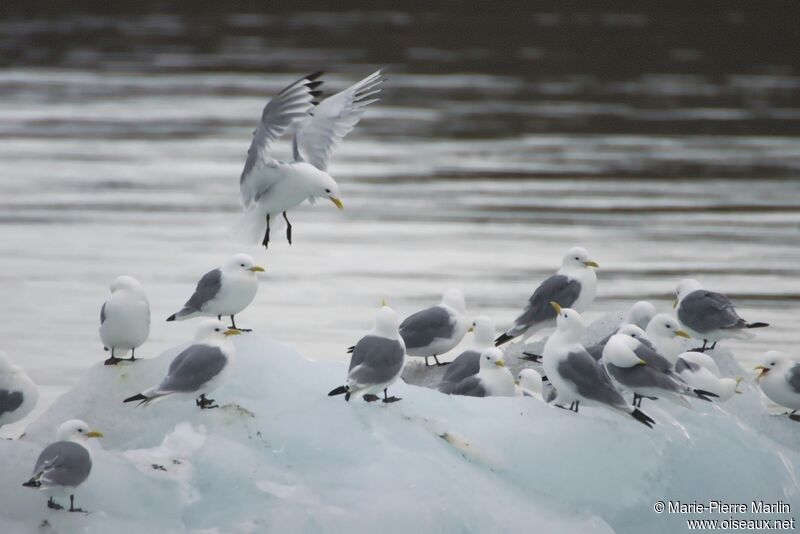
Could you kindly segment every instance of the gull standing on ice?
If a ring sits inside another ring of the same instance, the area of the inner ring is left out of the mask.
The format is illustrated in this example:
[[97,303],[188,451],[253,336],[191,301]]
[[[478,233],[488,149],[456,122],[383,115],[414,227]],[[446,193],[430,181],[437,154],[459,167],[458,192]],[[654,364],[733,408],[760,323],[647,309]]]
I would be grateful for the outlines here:
[[696,351],[702,352],[707,349],[707,343],[714,342],[707,350],[713,350],[719,340],[730,338],[749,339],[753,335],[746,330],[765,327],[770,325],[762,322],[749,323],[739,316],[732,302],[723,294],[706,290],[702,286],[696,279],[683,279],[678,285],[676,290],[677,296],[673,306],[677,308],[677,316],[687,332],[695,339],[702,340],[704,345]]
[[645,334],[647,339],[653,346],[658,354],[664,357],[674,366],[677,362],[678,355],[685,351],[683,344],[683,340],[690,339],[690,335],[685,331],[681,329],[681,325],[676,319],[665,313],[662,313],[655,316],[646,327]]
[[224,316],[230,316],[231,322],[231,328],[243,331],[250,331],[246,329],[238,329],[235,323],[234,316],[242,311],[251,303],[255,296],[258,288],[258,278],[256,273],[265,272],[264,268],[255,264],[255,260],[247,254],[236,254],[225,262],[223,266],[208,272],[198,282],[194,293],[179,311],[169,317],[167,321],[183,320],[199,316],[216,316],[219,321]]
[[587,353],[580,340],[585,328],[582,318],[577,311],[561,307],[557,302],[550,303],[556,313],[556,330],[549,338],[544,346],[543,363],[544,371],[556,390],[555,404],[560,407],[566,403],[570,403],[570,410],[578,411],[580,403],[608,408],[618,412],[628,414],[644,425],[651,427],[656,422],[637,408],[627,402],[598,363]]
[[530,368],[524,368],[518,373],[517,384],[523,396],[529,396],[544,400],[543,397],[543,382],[541,374],[535,370]]
[[88,438],[102,438],[102,433],[90,430],[89,426],[81,420],[69,420],[61,425],[56,434],[57,441],[46,447],[39,456],[36,462],[31,479],[22,485],[26,487],[36,488],[48,493],[49,497],[47,504],[48,508],[62,510],[63,506],[55,502],[54,496],[70,496],[70,505],[69,512],[84,512],[84,510],[74,507],[74,495],[75,489],[88,479],[92,466],[92,460],[89,450],[84,444]]
[[383,403],[389,403],[402,400],[396,396],[388,397],[387,389],[399,378],[405,363],[405,344],[399,333],[399,315],[384,302],[377,313],[373,330],[359,340],[353,348],[348,374],[347,384],[334,389],[328,395],[333,396],[345,393],[345,400],[361,397],[369,403],[381,399],[376,393],[383,391]]
[[709,397],[718,397],[713,393],[693,388],[684,382],[675,372],[669,361],[640,340],[626,335],[618,334],[611,338],[603,350],[603,364],[611,378],[622,388],[634,394],[634,405],[640,407],[643,398],[655,399],[664,397],[685,407],[691,407],[684,396],[690,396],[710,402]]
[[680,354],[675,365],[675,371],[685,382],[694,388],[708,391],[717,395],[717,401],[727,401],[734,395],[743,393],[738,389],[743,377],[731,378],[721,378],[718,367],[711,357],[703,353],[690,351]]
[[500,396],[517,396],[514,378],[510,371],[506,368],[502,353],[499,349],[493,347],[485,349],[481,354],[479,362],[480,368],[479,372],[475,375],[465,378],[454,387],[450,394],[457,395],[477,397]]
[[463,293],[457,289],[449,289],[444,293],[440,304],[417,312],[406,318],[400,325],[400,333],[404,340],[408,356],[424,358],[427,367],[429,357],[433,357],[437,365],[448,365],[439,362],[438,355],[444,354],[458,345],[465,335],[468,329],[468,321],[466,317],[466,305]]
[[195,342],[178,354],[171,362],[166,376],[160,384],[140,393],[125,399],[123,403],[140,401],[139,405],[148,404],[156,400],[173,395],[195,398],[197,406],[203,409],[218,408],[214,400],[205,396],[217,389],[227,373],[235,356],[235,348],[229,336],[238,335],[241,331],[226,327],[220,320],[208,319],[201,322],[195,336]]
[[556,322],[556,315],[550,303],[555,302],[563,307],[583,311],[591,305],[595,298],[597,279],[594,269],[599,265],[589,258],[588,252],[583,247],[575,247],[568,250],[562,260],[562,267],[553,275],[543,281],[530,297],[528,303],[521,314],[516,318],[512,326],[495,340],[495,345],[499,346],[521,335],[523,343],[528,337],[543,329],[554,326]]
[[0,350],[0,427],[16,422],[22,419],[34,409],[38,400],[38,389],[21,367],[14,365],[6,354]]
[[586,350],[597,362],[602,363],[603,350],[610,339],[617,334],[622,334],[637,339],[653,350],[653,346],[647,338],[644,331],[638,326],[634,324],[625,324],[606,338],[596,344],[586,348]]
[[765,395],[772,401],[781,406],[791,410],[789,417],[796,421],[800,421],[800,416],[794,414],[800,408],[800,362],[791,360],[779,351],[770,351],[761,357],[755,369],[761,371],[756,380]]
[[484,349],[492,347],[495,334],[495,324],[488,316],[479,316],[474,321],[468,332],[473,332],[472,346],[464,351],[449,364],[438,388],[441,393],[450,393],[455,386],[462,380],[479,372],[480,368],[480,357]]
[[[240,227],[246,238],[256,240],[263,234],[262,244],[267,249],[270,237],[270,218],[282,214],[287,226],[286,236],[290,245],[292,240],[292,226],[288,220],[287,211],[298,206],[306,199],[313,203],[318,198],[329,200],[343,210],[336,181],[327,173],[328,161],[334,146],[350,132],[360,120],[367,106],[377,100],[384,80],[380,69],[343,91],[324,100],[317,105],[316,99],[322,92],[314,89],[323,82],[315,80],[322,74],[317,72],[295,81],[284,89],[266,105],[254,134],[240,179],[241,203],[246,212]],[[287,162],[277,160],[271,154],[271,144],[291,129],[295,131],[293,143],[293,161]]]
[[131,355],[128,361],[135,361],[135,349],[142,345],[148,338],[150,327],[150,307],[143,287],[135,278],[123,275],[116,278],[110,286],[111,296],[106,300],[101,308],[99,333],[105,349],[111,352],[111,357],[105,361],[105,365],[115,365],[123,360],[117,356],[124,356],[130,351]]

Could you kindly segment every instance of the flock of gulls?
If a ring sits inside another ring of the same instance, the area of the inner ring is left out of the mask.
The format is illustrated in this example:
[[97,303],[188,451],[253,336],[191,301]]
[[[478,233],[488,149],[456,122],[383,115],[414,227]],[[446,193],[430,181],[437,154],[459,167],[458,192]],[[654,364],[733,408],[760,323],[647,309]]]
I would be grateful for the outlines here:
[[[448,366],[437,389],[445,394],[472,396],[524,396],[577,412],[582,405],[608,408],[652,428],[656,421],[642,410],[642,403],[666,400],[688,408],[691,399],[717,403],[736,395],[741,378],[723,377],[712,356],[705,354],[723,340],[751,337],[751,330],[769,325],[742,319],[726,295],[705,289],[695,280],[682,280],[676,287],[676,316],[657,314],[653,305],[645,301],[634,303],[612,334],[591,347],[581,344],[586,326],[581,314],[595,302],[598,265],[584,248],[576,247],[566,251],[559,269],[540,283],[509,328],[496,337],[494,321],[485,316],[469,318],[464,295],[458,288],[445,290],[440,303],[403,318],[383,301],[376,313],[374,328],[348,350],[352,355],[345,383],[329,392],[331,396],[391,403],[401,400],[387,391],[400,377],[408,358],[419,358],[419,366]],[[269,246],[271,225],[280,215],[286,223],[286,238],[291,244],[292,228],[287,212],[305,201],[328,200],[343,210],[338,185],[326,170],[333,147],[354,128],[369,105],[377,100],[385,78],[379,70],[341,92],[320,101],[321,72],[305,76],[286,87],[266,105],[254,134],[240,181],[241,201],[245,214],[237,228],[242,237]],[[234,317],[248,307],[258,293],[258,275],[265,270],[248,254],[238,254],[201,276],[191,297],[166,321],[179,321],[201,317],[194,340],[174,358],[161,382],[124,400],[144,405],[170,398],[191,400],[202,410],[219,407],[208,395],[223,383],[237,352],[230,338],[248,330],[237,325]],[[86,439],[103,437],[81,420],[69,420],[57,428],[56,441],[43,449],[25,486],[48,492],[48,508],[63,509],[53,496],[70,496],[69,511],[82,512],[74,503],[74,490],[90,476],[92,462]],[[111,294],[101,308],[99,335],[109,355],[106,366],[136,361],[135,352],[149,338],[151,309],[143,286],[131,276],[119,276],[110,285]],[[767,398],[788,409],[793,420],[800,407],[800,364],[775,351],[766,353],[757,367],[757,381]],[[0,353],[0,426],[19,421],[33,410],[38,396],[35,384],[4,354]],[[503,345],[514,340],[522,344],[532,335],[554,328],[540,355],[523,351],[526,366],[515,378],[505,365]],[[293,133],[293,161],[279,161],[270,154],[271,144],[287,133]],[[460,344],[469,331],[473,333],[472,346],[448,363],[438,359]],[[687,337],[703,345],[685,353],[682,348]]]

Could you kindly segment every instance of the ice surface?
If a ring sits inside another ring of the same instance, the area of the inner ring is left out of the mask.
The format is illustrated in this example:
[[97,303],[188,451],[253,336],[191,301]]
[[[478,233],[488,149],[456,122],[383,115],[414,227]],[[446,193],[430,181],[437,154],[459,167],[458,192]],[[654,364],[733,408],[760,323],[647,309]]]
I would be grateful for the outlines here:
[[[327,392],[345,381],[346,364],[308,361],[290,348],[256,334],[236,337],[238,357],[227,382],[211,396],[224,407],[201,412],[191,401],[168,400],[144,408],[122,403],[122,399],[157,382],[180,346],[156,358],[116,367],[96,366],[28,428],[22,440],[0,442],[0,522],[3,532],[388,532],[643,532],[682,532],[684,517],[653,513],[655,500],[719,500],[748,503],[754,499],[800,503],[798,423],[769,415],[752,389],[719,407],[694,402],[695,410],[645,403],[644,410],[658,421],[655,430],[605,411],[585,409],[576,415],[529,398],[477,398],[446,396],[431,389],[400,383],[390,390],[404,400],[388,405],[327,397]],[[48,511],[43,494],[22,486],[41,448],[51,439],[60,421],[79,416],[106,435],[93,443],[94,469],[88,481],[76,493],[77,504],[93,513],[87,515]]]

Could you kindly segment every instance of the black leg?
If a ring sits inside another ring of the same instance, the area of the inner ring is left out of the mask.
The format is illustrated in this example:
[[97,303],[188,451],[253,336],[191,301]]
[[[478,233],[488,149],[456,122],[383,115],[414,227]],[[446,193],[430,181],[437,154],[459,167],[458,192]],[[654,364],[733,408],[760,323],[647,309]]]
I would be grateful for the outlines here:
[[74,495],[70,495],[70,507],[69,512],[84,512],[84,510],[77,508],[74,507]]
[[116,365],[121,361],[123,361],[119,358],[116,358],[114,353],[116,348],[112,347],[111,350],[111,357],[106,360],[105,359],[104,365]]
[[448,365],[452,362],[447,362],[443,363],[439,362],[438,358],[435,354],[433,357],[435,361],[437,366],[443,366]]
[[234,316],[235,315],[232,315],[230,316],[232,328],[235,329],[239,330],[243,332],[249,332],[253,330],[249,329],[246,329],[237,327],[235,323]]
[[51,509],[58,510],[63,510],[63,506],[60,505],[55,502],[52,496],[51,496],[47,502],[47,507]]
[[267,224],[265,234],[262,243],[265,249],[268,249],[268,245],[270,238],[270,216],[268,213],[266,216],[266,222]]
[[800,415],[796,415],[796,410],[793,410],[788,416],[791,420],[800,422]]
[[574,412],[577,413],[578,413],[579,409],[579,401],[576,400],[575,403],[575,407]]
[[717,342],[715,341],[709,348],[709,350],[714,350],[716,346]]
[[202,409],[209,409],[218,408],[219,406],[215,404],[215,400],[206,398],[205,394],[201,394],[199,398],[196,401],[196,405]]
[[384,391],[384,399],[381,401],[384,403],[392,403],[401,400],[401,398],[395,396],[389,397],[388,398],[387,388],[385,388]]
[[291,246],[292,242],[292,226],[288,219],[287,214],[284,210],[283,214],[283,218],[285,219],[287,226],[286,234],[288,242]]
[[425,356],[425,366],[428,367],[430,365],[428,361],[428,356]]
[[221,317],[223,316],[219,315],[218,316],[218,320],[221,321]]
[[632,405],[635,407],[640,407],[641,402],[641,398],[636,392],[635,394],[634,392]]
[[135,349],[132,349],[131,352],[131,357],[127,360],[131,361],[135,361]]

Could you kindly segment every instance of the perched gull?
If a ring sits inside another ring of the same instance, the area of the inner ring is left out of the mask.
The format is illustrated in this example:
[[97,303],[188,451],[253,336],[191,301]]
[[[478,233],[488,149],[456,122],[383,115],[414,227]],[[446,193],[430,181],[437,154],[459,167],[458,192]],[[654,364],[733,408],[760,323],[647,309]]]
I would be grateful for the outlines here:
[[596,344],[586,348],[586,350],[596,361],[601,362],[603,350],[610,339],[617,334],[622,334],[639,340],[650,348],[654,348],[646,336],[644,331],[638,326],[634,324],[625,324],[606,338]]
[[499,346],[521,335],[523,342],[529,337],[540,330],[554,326],[556,322],[556,314],[549,302],[555,302],[564,307],[584,311],[595,299],[597,280],[594,270],[599,265],[594,261],[590,260],[588,252],[579,246],[568,250],[562,260],[562,267],[553,275],[543,281],[530,297],[528,303],[521,314],[516,318],[512,326],[495,340],[495,345]]
[[796,421],[800,421],[800,416],[794,414],[800,408],[800,362],[791,360],[779,351],[768,351],[760,360],[755,369],[760,371],[757,381],[765,395],[772,401],[781,406],[791,410],[789,417]]
[[383,391],[383,403],[391,403],[402,399],[394,396],[388,397],[387,389],[400,377],[405,361],[405,343],[399,333],[399,315],[384,303],[377,312],[373,330],[359,340],[353,349],[348,374],[347,384],[334,389],[328,395],[333,396],[345,393],[345,400],[349,401],[351,397],[357,398],[361,397],[369,403],[380,399],[376,393]]
[[688,384],[694,388],[712,392],[718,396],[718,401],[727,401],[734,395],[743,393],[737,389],[743,378],[721,378],[718,367],[711,357],[703,353],[690,351],[679,354],[675,367],[676,373]]
[[447,352],[457,346],[466,334],[469,324],[466,316],[466,305],[463,293],[457,289],[449,289],[444,293],[440,304],[417,312],[406,318],[400,325],[400,333],[406,344],[407,355],[415,357],[423,357],[427,366],[429,357],[433,357],[437,365],[445,365],[438,361],[438,356]]
[[481,354],[479,362],[480,368],[479,372],[475,375],[467,377],[457,384],[450,393],[456,395],[479,397],[496,396],[516,396],[515,382],[512,374],[505,366],[502,353],[498,348],[486,348]]
[[[315,90],[322,82],[316,80],[322,73],[315,73],[295,81],[284,89],[266,105],[254,134],[240,179],[241,203],[246,212],[240,229],[248,239],[258,239],[263,235],[262,245],[267,249],[270,236],[270,218],[282,214],[287,224],[287,240],[291,244],[291,226],[286,213],[307,199],[313,203],[316,198],[327,199],[343,210],[337,183],[327,172],[329,158],[333,149],[358,123],[370,103],[377,102],[383,80],[380,69],[343,91],[324,100],[315,107],[315,98],[322,93]],[[288,162],[276,160],[271,153],[271,144],[291,129],[295,131],[293,143],[293,161]]]
[[714,342],[708,349],[713,350],[719,340],[730,338],[747,339],[753,336],[746,330],[770,326],[762,322],[749,323],[739,316],[732,302],[724,294],[705,290],[697,280],[691,279],[684,279],[678,285],[676,290],[677,296],[674,305],[677,309],[677,316],[687,332],[694,338],[703,341],[703,345],[698,351],[705,351],[709,342]]
[[538,399],[543,399],[543,380],[541,374],[534,369],[528,368],[522,368],[518,374],[517,384],[523,396],[527,396],[534,397]]
[[235,355],[235,347],[228,337],[239,334],[239,330],[227,328],[220,320],[206,319],[200,325],[195,336],[195,342],[179,353],[171,362],[166,376],[160,384],[126,399],[122,402],[140,401],[139,406],[172,395],[195,398],[197,406],[203,409],[217,408],[213,399],[207,399],[205,395],[214,391],[221,383],[228,371]]
[[84,512],[84,510],[74,507],[74,490],[87,480],[92,468],[92,461],[88,448],[83,444],[87,439],[102,437],[101,432],[91,431],[86,423],[80,420],[69,420],[61,425],[56,434],[57,441],[46,447],[39,456],[36,462],[31,479],[22,486],[40,489],[48,493],[47,507],[61,511],[63,507],[54,501],[54,496],[70,495],[70,505],[69,512]]
[[150,327],[150,307],[143,286],[133,277],[123,275],[116,278],[110,286],[111,295],[104,303],[101,309],[99,333],[105,349],[111,351],[111,357],[105,361],[105,365],[115,365],[123,360],[117,356],[124,356],[130,351],[130,361],[135,361],[135,349],[142,345],[148,338]]
[[655,316],[647,326],[645,332],[647,340],[652,344],[658,354],[666,358],[673,366],[677,361],[678,355],[684,351],[682,339],[689,339],[690,335],[682,329],[679,323],[676,319],[665,313],[662,313]]
[[557,318],[556,330],[549,338],[544,346],[543,367],[546,375],[555,387],[557,396],[553,403],[561,408],[564,403],[570,403],[570,409],[578,411],[580,402],[589,405],[595,405],[631,415],[635,419],[650,428],[656,422],[640,410],[627,402],[598,363],[588,354],[580,342],[585,327],[581,316],[577,311],[562,307],[553,301],[552,306],[556,312]]
[[0,427],[16,422],[22,419],[34,409],[38,400],[38,389],[22,368],[14,365],[6,354],[0,350]]
[[[258,279],[256,273],[264,272],[264,268],[255,264],[255,260],[247,254],[236,254],[225,262],[222,267],[207,272],[199,281],[194,292],[182,309],[169,317],[167,321],[183,320],[199,316],[216,316],[220,321],[223,316],[230,316],[232,328],[237,329],[234,316],[242,311],[251,303],[255,296],[258,288]],[[246,329],[239,329],[243,331],[250,331]]]
[[468,330],[473,332],[472,346],[464,351],[449,364],[438,388],[441,393],[450,393],[455,386],[464,379],[478,373],[480,368],[480,356],[484,349],[492,347],[495,334],[495,324],[488,316],[479,316],[473,322],[472,327]]
[[693,388],[684,382],[675,372],[669,361],[640,340],[629,336],[618,334],[610,339],[603,350],[603,364],[611,378],[622,388],[634,394],[634,405],[641,406],[642,397],[655,398],[663,397],[683,406],[690,406],[684,396],[690,396],[710,402],[709,397],[717,397],[715,393]]

